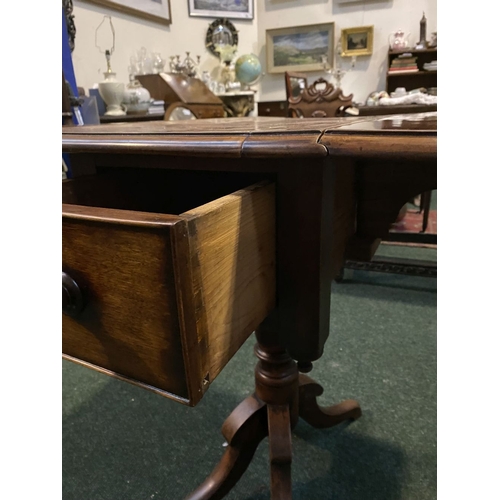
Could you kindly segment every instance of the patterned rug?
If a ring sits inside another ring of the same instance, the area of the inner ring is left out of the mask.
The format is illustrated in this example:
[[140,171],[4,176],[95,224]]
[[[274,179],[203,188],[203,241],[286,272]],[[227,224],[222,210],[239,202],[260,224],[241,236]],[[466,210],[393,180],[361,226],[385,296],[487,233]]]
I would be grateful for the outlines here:
[[[403,219],[392,226],[391,233],[395,233],[399,232],[406,233],[420,233],[422,228],[423,214],[416,209],[409,209]],[[429,214],[428,225],[425,234],[437,234],[437,210],[431,210]],[[403,246],[426,248],[436,248],[438,245],[419,243],[410,243],[382,241],[382,244],[388,245]]]

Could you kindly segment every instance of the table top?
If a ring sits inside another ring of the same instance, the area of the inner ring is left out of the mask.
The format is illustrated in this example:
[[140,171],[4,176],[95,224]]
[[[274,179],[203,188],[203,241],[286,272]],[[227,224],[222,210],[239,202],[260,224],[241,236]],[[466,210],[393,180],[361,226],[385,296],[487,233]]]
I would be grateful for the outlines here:
[[333,155],[370,156],[435,156],[437,149],[437,112],[419,114],[311,119],[302,119],[275,117],[257,117],[210,119],[173,122],[166,121],[125,123],[106,125],[69,126],[63,127],[62,136],[63,151],[71,152],[126,153],[155,153],[190,156],[260,157],[321,156]]

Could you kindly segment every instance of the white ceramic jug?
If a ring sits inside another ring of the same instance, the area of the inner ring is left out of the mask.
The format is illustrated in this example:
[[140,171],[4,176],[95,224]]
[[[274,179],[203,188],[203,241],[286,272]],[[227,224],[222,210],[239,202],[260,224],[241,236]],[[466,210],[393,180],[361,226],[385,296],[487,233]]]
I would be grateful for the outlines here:
[[151,104],[151,96],[148,90],[142,86],[138,80],[132,79],[125,89],[124,97],[122,103],[126,106],[128,114],[146,114]]

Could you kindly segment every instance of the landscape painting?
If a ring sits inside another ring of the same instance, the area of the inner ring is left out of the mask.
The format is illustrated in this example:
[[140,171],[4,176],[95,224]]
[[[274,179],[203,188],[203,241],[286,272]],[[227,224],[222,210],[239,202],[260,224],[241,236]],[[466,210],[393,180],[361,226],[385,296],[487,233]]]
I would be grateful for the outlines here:
[[268,73],[281,73],[287,71],[315,71],[323,69],[323,61],[325,57],[329,64],[333,66],[333,41],[334,23],[304,26],[271,30],[266,31]]
[[215,17],[230,18],[253,19],[253,0],[188,0],[189,4],[189,15],[193,17]]
[[351,57],[371,55],[373,51],[373,36],[374,26],[365,26],[363,27],[359,27],[344,29],[341,32],[341,42],[342,48],[341,55],[344,57],[352,56]]

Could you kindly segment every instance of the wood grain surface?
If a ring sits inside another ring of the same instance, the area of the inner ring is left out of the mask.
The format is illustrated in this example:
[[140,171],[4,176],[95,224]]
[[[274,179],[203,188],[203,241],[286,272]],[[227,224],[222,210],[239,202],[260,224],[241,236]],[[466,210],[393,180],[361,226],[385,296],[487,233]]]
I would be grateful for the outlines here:
[[[197,300],[193,311],[197,324],[197,341],[202,363],[201,374],[204,388],[216,377],[242,344],[272,310],[276,304],[275,251],[275,189],[273,184],[259,184],[234,193],[182,214],[187,219],[192,290],[188,292]],[[190,356],[192,349],[186,349],[186,355]],[[189,281],[185,275],[179,281]]]
[[[97,216],[93,213],[76,217],[69,213],[65,214],[63,206],[62,245],[63,268],[86,292],[87,304],[82,314],[77,319],[63,314],[63,353],[175,395],[185,401],[189,399],[182,353],[174,283],[172,255],[169,243],[172,223],[160,223],[153,227],[145,227],[128,219],[128,225],[116,223],[100,208],[101,215]],[[138,220],[138,212],[132,212]],[[117,210],[112,217],[117,219]]]
[[[182,191],[174,173],[170,183],[159,184],[154,173],[143,176],[90,176],[63,182],[63,271],[70,275],[83,290],[86,306],[79,316],[63,315],[63,353],[71,359],[139,384],[189,405],[195,405],[214,379],[244,341],[275,306],[275,272],[274,185],[265,182],[216,199],[179,215],[153,211],[171,209],[175,212],[206,201],[207,193],[199,193],[200,187]],[[183,197],[169,199],[168,193],[183,192]],[[213,187],[206,183],[207,192],[215,195]]]
[[249,151],[253,157],[278,157],[326,155],[383,155],[395,148],[402,157],[405,153],[404,148],[408,148],[409,153],[421,154],[422,148],[428,156],[436,151],[437,125],[436,113],[411,114],[411,119],[397,119],[398,115],[380,116],[300,119],[273,117],[256,117],[198,120],[179,122],[147,122],[63,128],[63,152],[161,154],[182,156],[235,157],[248,156]]

